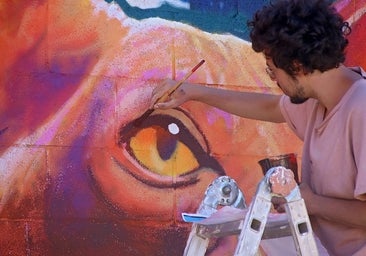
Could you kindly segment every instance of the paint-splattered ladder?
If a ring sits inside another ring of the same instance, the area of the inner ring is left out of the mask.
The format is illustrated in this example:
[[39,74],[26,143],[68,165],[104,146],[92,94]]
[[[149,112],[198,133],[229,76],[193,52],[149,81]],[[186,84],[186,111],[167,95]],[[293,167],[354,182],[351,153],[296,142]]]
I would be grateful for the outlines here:
[[306,256],[314,256],[319,255],[304,201],[301,196],[299,188],[297,184],[285,197],[287,201],[285,205],[287,219],[273,222],[267,222],[271,207],[271,201],[273,194],[271,189],[270,178],[276,167],[268,171],[266,175],[258,185],[256,193],[249,207],[246,207],[244,197],[234,180],[227,176],[220,177],[210,184],[206,191],[205,196],[196,214],[204,216],[210,216],[217,211],[218,206],[229,206],[234,208],[243,210],[244,216],[239,219],[235,220],[217,222],[213,224],[208,221],[210,218],[193,224],[184,252],[184,256],[204,256],[208,247],[210,238],[224,237],[230,235],[239,235],[239,237],[234,256],[239,256],[243,255],[248,256],[260,255],[259,250],[259,246],[262,239],[270,239],[289,236],[293,237],[297,255]]

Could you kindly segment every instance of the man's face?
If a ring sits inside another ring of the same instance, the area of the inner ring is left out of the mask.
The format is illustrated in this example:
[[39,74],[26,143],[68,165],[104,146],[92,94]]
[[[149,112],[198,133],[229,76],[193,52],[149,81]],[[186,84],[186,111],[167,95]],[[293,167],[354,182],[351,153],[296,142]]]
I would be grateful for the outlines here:
[[293,77],[288,74],[282,69],[276,67],[273,62],[271,58],[267,57],[266,58],[266,71],[268,75],[271,79],[272,81],[276,82],[277,86],[283,91],[285,95],[289,96],[292,103],[297,104],[301,104],[308,100],[308,97],[306,97],[304,87],[300,84],[298,79],[295,77]]

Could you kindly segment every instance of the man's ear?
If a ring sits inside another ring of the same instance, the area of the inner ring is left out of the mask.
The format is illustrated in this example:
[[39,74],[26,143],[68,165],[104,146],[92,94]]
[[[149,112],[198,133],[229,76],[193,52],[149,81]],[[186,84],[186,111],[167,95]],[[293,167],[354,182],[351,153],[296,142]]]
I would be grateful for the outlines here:
[[293,68],[294,66],[294,71],[297,75],[298,74],[302,72],[304,73],[306,72],[303,68],[302,64],[299,62],[301,61],[295,60],[292,63]]

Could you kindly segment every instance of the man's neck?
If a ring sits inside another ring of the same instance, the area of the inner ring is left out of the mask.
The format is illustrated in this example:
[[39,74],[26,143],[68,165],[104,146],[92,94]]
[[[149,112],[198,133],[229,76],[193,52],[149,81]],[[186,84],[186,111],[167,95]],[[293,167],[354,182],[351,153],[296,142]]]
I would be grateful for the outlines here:
[[355,72],[346,67],[342,65],[340,67],[329,70],[322,73],[317,71],[312,74],[309,74],[307,79],[307,84],[313,92],[313,97],[317,99],[325,108],[325,116],[339,103],[342,98],[354,83],[356,81],[362,77]]

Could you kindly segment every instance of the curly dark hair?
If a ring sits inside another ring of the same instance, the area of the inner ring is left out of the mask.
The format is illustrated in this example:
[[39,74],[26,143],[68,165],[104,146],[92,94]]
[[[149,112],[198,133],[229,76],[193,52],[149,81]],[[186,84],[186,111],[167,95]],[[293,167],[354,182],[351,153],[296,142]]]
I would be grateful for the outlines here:
[[351,30],[349,25],[332,6],[330,1],[320,0],[280,0],[272,2],[256,12],[252,20],[247,22],[251,31],[250,35],[252,43],[252,48],[257,52],[263,52],[265,56],[271,58],[276,66],[284,70],[292,77],[298,72],[300,67],[306,73],[311,73],[315,70],[324,71],[337,67],[345,61],[345,49],[348,43],[346,36]]

